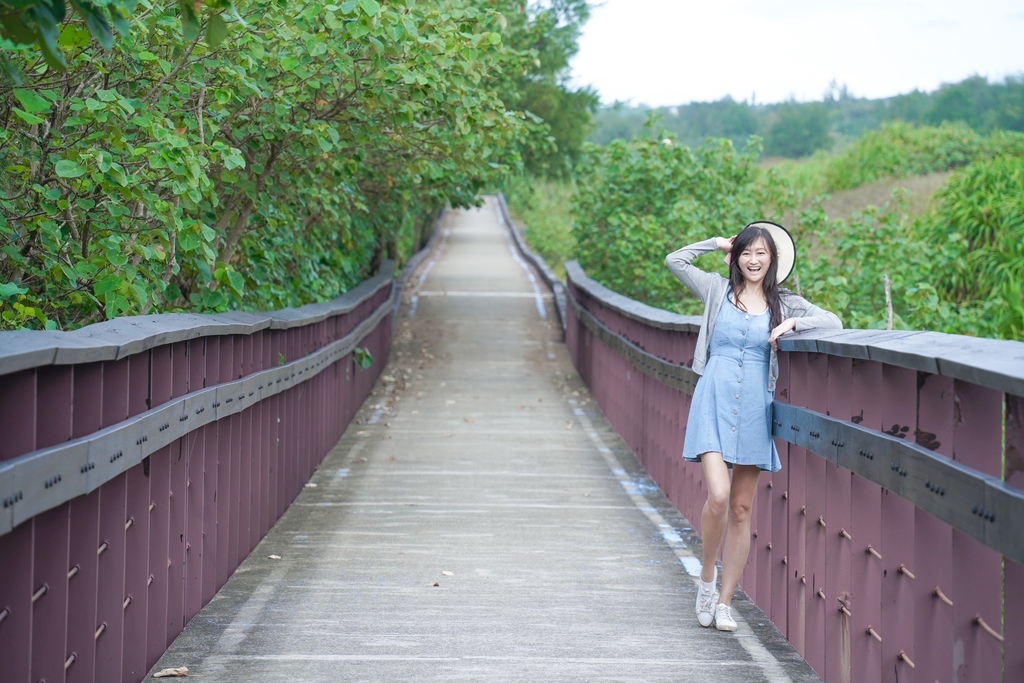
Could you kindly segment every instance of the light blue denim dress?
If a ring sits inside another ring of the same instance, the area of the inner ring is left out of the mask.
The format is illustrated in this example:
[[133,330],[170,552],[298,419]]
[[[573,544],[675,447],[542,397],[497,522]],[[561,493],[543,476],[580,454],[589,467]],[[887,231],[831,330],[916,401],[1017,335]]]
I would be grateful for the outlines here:
[[771,435],[772,393],[767,390],[770,353],[768,340],[770,312],[754,315],[740,311],[731,301],[731,292],[727,292],[712,334],[709,359],[695,388],[686,428],[683,456],[687,461],[700,462],[701,454],[712,451],[722,453],[726,464],[755,465],[766,471],[773,472],[781,470],[781,462]]

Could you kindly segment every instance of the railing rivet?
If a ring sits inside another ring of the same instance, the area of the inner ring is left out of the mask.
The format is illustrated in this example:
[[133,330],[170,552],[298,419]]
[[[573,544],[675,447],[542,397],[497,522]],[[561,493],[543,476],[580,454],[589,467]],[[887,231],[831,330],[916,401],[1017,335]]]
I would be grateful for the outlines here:
[[5,619],[10,615],[10,610],[7,608],[3,608],[5,609],[0,610],[0,624],[2,624]]
[[106,631],[107,627],[106,622],[102,622],[98,627],[95,632],[94,636],[94,640],[96,640]]
[[48,584],[43,583],[35,592],[32,596],[31,601],[34,604],[45,595],[48,591]]
[[828,527],[827,526],[823,516],[819,516],[818,523],[818,524],[824,528]]
[[866,546],[866,552],[874,556],[879,560],[883,559],[882,558],[881,554],[870,545]]
[[916,576],[908,569],[902,563],[898,568],[898,572],[906,576],[912,580],[916,580]]
[[126,598],[123,603],[123,609],[126,609],[133,601],[133,597],[130,593]]
[[801,584],[806,585],[807,581],[806,580],[806,575],[802,575],[800,578],[800,580]]
[[802,506],[800,509],[800,514],[802,515],[806,515],[807,511],[807,510],[806,506]]
[[882,638],[870,625],[865,632],[869,635],[875,639],[879,642],[882,642]]
[[986,623],[980,614],[976,614],[973,620],[973,623],[979,626],[987,633],[1001,643],[1004,643],[1004,636],[996,631]]
[[933,595],[951,608],[954,604],[952,600],[950,599],[944,594],[939,586],[936,586],[935,590],[933,591]]
[[74,664],[77,659],[77,653],[72,652],[65,661],[64,666],[64,670],[68,671],[73,664]]
[[839,609],[838,607],[839,612],[843,613],[846,616],[852,618],[852,615],[848,608],[844,605],[840,605]]
[[917,669],[914,663],[902,649],[898,655],[898,659],[904,661],[912,669]]
[[125,531],[132,527],[135,523],[134,517],[130,517],[126,522],[124,527]]
[[841,529],[838,536],[846,538],[848,540],[852,540],[852,536],[844,529]]
[[819,589],[816,594],[821,598],[823,599],[827,599],[823,589]]
[[68,580],[69,580],[78,574],[80,570],[80,565],[77,564],[69,569],[67,576]]

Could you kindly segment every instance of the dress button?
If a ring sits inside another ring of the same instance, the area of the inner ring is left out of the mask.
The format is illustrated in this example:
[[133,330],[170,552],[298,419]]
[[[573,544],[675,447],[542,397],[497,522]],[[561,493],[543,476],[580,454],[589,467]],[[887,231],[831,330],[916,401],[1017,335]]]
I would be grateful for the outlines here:
[[736,395],[735,393],[735,398],[740,398],[740,394],[738,392]]
[[737,379],[738,382],[742,382],[742,378],[743,377]]
[[750,317],[749,314],[747,315],[745,315],[745,319],[749,320]]
[[735,432],[736,431],[736,427],[732,427],[731,430],[731,431]]

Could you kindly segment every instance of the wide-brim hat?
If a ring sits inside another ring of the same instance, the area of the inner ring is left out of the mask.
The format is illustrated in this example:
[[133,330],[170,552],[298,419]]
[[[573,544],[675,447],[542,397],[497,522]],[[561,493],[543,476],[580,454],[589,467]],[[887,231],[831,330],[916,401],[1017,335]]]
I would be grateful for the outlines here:
[[775,244],[777,256],[777,283],[781,284],[789,277],[793,270],[795,265],[796,251],[794,239],[787,229],[775,223],[767,221],[758,221],[745,226],[763,228],[770,234]]

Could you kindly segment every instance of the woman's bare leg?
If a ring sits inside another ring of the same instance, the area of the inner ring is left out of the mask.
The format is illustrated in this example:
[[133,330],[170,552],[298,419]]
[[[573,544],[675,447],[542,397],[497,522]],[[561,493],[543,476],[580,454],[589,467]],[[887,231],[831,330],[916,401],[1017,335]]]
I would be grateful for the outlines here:
[[714,570],[716,559],[726,531],[730,493],[730,482],[729,471],[720,452],[706,452],[701,457],[702,467],[705,481],[708,491],[708,497],[701,513],[701,532],[703,551],[701,578],[705,583],[713,582],[715,575]]
[[750,524],[751,512],[759,475],[761,470],[756,466],[744,465],[734,465],[728,503],[728,525],[723,553],[723,576],[719,602],[730,606],[733,594],[744,569],[750,546]]

